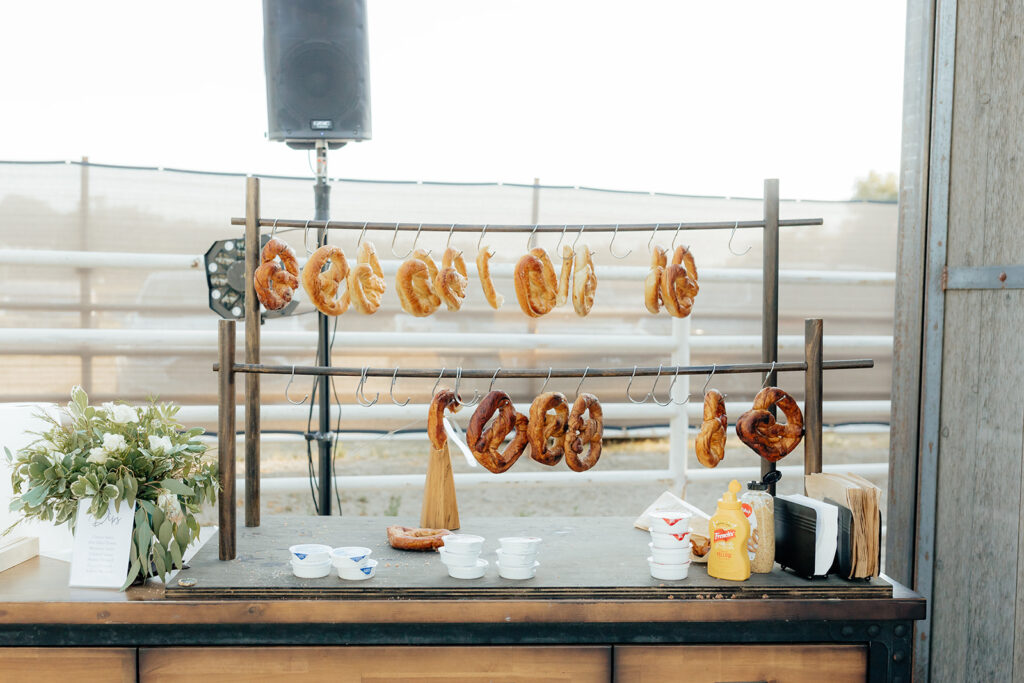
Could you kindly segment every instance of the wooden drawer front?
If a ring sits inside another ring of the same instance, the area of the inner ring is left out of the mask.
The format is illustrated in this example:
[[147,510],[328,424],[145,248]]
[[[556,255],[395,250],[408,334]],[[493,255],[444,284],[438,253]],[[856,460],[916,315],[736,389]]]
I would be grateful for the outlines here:
[[144,683],[172,681],[280,681],[299,675],[303,681],[328,680],[344,683],[368,682],[453,681],[457,683],[567,682],[609,681],[611,676],[611,648],[605,647],[324,647],[253,647],[163,648],[141,649],[139,653],[139,680]]
[[615,681],[619,683],[661,683],[672,680],[685,680],[691,683],[713,683],[740,681],[769,681],[775,683],[819,683],[825,679],[830,683],[864,682],[867,677],[867,647],[841,645],[721,645],[695,646],[615,646],[614,651]]
[[0,649],[0,681],[67,682],[81,683],[104,682],[134,682],[136,678],[136,650],[127,648],[35,648],[5,647]]

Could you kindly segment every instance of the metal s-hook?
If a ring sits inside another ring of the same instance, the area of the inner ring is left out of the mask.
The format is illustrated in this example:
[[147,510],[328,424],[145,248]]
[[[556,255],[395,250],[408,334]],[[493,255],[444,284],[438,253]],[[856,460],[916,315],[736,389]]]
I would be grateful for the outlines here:
[[647,246],[649,253],[652,253],[653,251],[652,243],[660,226],[660,223],[656,223],[648,242]]
[[659,368],[649,395],[652,400],[658,405],[664,407],[669,405],[673,402],[670,394],[669,400],[663,403],[658,400],[656,394],[656,388],[661,376],[664,365],[659,363]]
[[412,253],[415,248],[415,244],[405,255],[400,255],[396,253],[394,249],[398,234],[399,233],[400,223],[396,221],[393,238],[391,244],[391,250],[394,257],[399,259],[403,259],[407,257]]
[[637,365],[634,365],[634,369],[626,388],[626,394],[627,398],[631,403],[638,404],[642,404],[647,402],[651,395],[649,391],[647,395],[645,395],[643,399],[639,400],[634,399],[631,395],[631,389],[637,369]]
[[288,382],[285,389],[285,397],[288,402],[293,405],[301,405],[308,399],[309,395],[308,393],[299,401],[292,400],[289,395],[289,391],[295,377],[295,370],[296,366],[294,364],[292,368],[292,373]]
[[531,245],[534,236],[538,229],[538,225],[534,224],[533,228],[529,234],[527,240],[526,251],[529,251],[531,249]]
[[766,374],[761,386],[762,389],[766,387],[767,383],[771,376],[775,372],[776,361],[772,361],[771,367]]
[[446,368],[442,367],[441,371],[431,391],[431,397],[433,397],[436,393],[440,382],[444,375]]
[[390,389],[390,398],[393,404],[399,406],[403,407],[409,404],[411,400],[411,397],[407,398],[406,401],[401,403],[397,401],[394,394],[398,370],[399,372],[399,367],[396,366],[391,382]]
[[576,246],[579,240],[583,234],[585,229],[585,225],[581,225],[578,233],[571,246],[574,253],[576,250]]
[[474,389],[474,398],[469,402],[462,402],[459,392],[462,376],[462,370],[461,366],[456,368],[456,378],[454,391],[455,395],[455,400],[458,405],[465,407],[470,407],[475,405],[480,401],[481,397],[478,391]]
[[277,228],[277,224],[279,219],[275,218],[272,225],[272,230],[270,235],[270,239],[274,239],[276,232]]
[[[676,401],[672,396],[673,389],[679,375],[679,367],[677,364],[675,373],[669,387],[668,396],[669,394],[669,402],[664,404],[658,404],[665,406],[672,404],[679,406],[685,405],[690,402],[691,396],[689,393],[684,401]],[[655,400],[657,402],[656,397]]]
[[564,223],[562,233],[561,231],[559,239],[553,252],[557,254],[560,247],[564,239],[568,225]]
[[702,395],[706,395],[710,382],[717,368],[717,364],[713,364],[712,371],[708,376],[706,381],[702,389]]
[[311,221],[307,219],[304,229],[304,239],[303,237],[304,244],[304,248],[307,255],[311,255],[314,250],[311,250],[308,245],[309,224]]
[[483,238],[487,230],[488,224],[484,224],[480,235],[478,239],[477,248],[478,253],[481,248]]
[[578,398],[582,387],[583,383],[587,377],[590,367],[586,366],[582,375],[580,381],[577,386],[575,394],[575,397]]
[[455,229],[456,223],[452,223],[449,231],[445,246],[446,251],[450,247],[450,243]]
[[671,242],[671,249],[675,249],[675,244],[682,226],[682,222],[679,222],[676,229]]
[[614,244],[617,237],[617,233],[620,225],[616,223],[612,238],[609,244],[609,251],[612,256],[617,259],[624,259],[628,257],[632,251],[631,247],[624,255],[620,256],[615,253],[613,249]]
[[365,221],[359,236],[356,243],[355,247],[358,251],[358,249],[364,237],[367,230],[368,222],[369,221]]
[[490,383],[488,389],[488,394],[493,390],[494,384],[498,374],[502,370],[500,365],[495,371],[491,378]]
[[748,245],[745,251],[739,252],[733,250],[733,240],[736,234],[738,227],[739,220],[737,221],[732,229],[728,243],[727,247],[730,253],[736,256],[742,256],[751,251],[752,245]]
[[375,395],[374,399],[370,400],[366,399],[364,392],[364,387],[367,376],[368,366],[364,366],[359,383],[356,390],[356,398],[360,405],[367,407],[375,405],[379,399],[379,392]]
[[538,394],[543,394],[551,378],[552,368],[550,367],[546,378]]

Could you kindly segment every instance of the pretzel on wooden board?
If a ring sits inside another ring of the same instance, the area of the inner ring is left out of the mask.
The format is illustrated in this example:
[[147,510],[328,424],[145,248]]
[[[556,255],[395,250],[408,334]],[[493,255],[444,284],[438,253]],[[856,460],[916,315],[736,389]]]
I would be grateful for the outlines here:
[[[347,289],[347,278],[349,267],[344,253],[337,245],[323,245],[310,256],[302,270],[302,285],[314,306],[325,315],[334,316],[341,315],[348,309],[350,301]],[[329,261],[331,265],[323,272],[323,267]]]
[[[254,287],[258,300],[268,310],[279,310],[291,302],[295,290],[299,285],[299,272],[297,260],[294,251],[284,242],[272,237],[264,247],[261,253],[261,265],[256,268],[254,275]],[[276,262],[277,257],[281,263]]]
[[[804,435],[803,416],[795,400],[786,392],[776,387],[765,387],[756,396],[751,409],[740,416],[736,423],[736,432],[742,442],[770,462],[776,462],[796,448]],[[769,410],[773,406],[777,407],[786,416],[787,424],[780,424]]]
[[569,416],[568,427],[565,437],[565,461],[569,468],[577,472],[587,471],[597,463],[602,451],[603,423],[603,411],[597,397],[588,393],[580,393],[574,402]]
[[545,392],[536,397],[531,405],[527,430],[532,460],[554,467],[562,458],[564,453],[564,438],[568,424],[569,404],[564,394],[557,392]]
[[704,397],[703,420],[695,445],[696,455],[699,462],[706,467],[713,468],[724,459],[728,423],[724,398],[720,392],[714,389],[709,389]]
[[427,432],[432,445],[435,450],[440,450],[445,446],[447,439],[443,423],[445,410],[455,413],[460,409],[459,398],[452,389],[442,388],[434,394],[429,407]]
[[[500,473],[509,469],[523,453],[527,445],[528,417],[516,411],[511,399],[507,393],[495,389],[484,396],[471,418],[466,434],[468,447],[478,462],[492,473]],[[504,440],[514,429],[515,434],[510,443],[503,451],[499,450]],[[494,421],[490,427],[484,428],[493,415]]]

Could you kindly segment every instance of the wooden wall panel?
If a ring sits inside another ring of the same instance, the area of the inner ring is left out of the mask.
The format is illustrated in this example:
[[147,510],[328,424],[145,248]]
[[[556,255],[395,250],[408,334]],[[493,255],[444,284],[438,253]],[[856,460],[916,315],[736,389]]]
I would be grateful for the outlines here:
[[0,649],[0,681],[29,681],[41,683],[65,683],[71,681],[75,683],[127,683],[136,681],[136,650],[132,648],[89,648],[79,647],[57,648],[33,648],[5,647]]
[[774,681],[780,683],[818,683],[827,678],[828,683],[862,683],[867,679],[868,649],[859,646],[803,645],[692,645],[682,646],[615,646],[614,651],[614,680],[618,683],[664,683],[668,681],[686,681],[690,683],[717,683],[723,681]]

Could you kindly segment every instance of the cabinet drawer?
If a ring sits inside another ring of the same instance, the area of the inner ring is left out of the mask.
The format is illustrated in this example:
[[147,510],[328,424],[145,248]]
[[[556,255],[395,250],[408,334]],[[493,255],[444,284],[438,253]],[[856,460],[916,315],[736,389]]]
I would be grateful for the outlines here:
[[72,682],[77,683],[135,682],[136,678],[136,650],[131,648],[55,648],[5,647],[0,649],[0,681]]
[[512,682],[543,683],[609,681],[611,674],[611,647],[385,647],[214,647],[141,649],[139,653],[139,679],[142,683],[180,681],[268,681],[291,680],[329,680],[341,683],[373,682],[452,681],[457,683]]
[[614,651],[614,680],[621,683],[663,683],[668,680],[685,680],[692,683],[713,683],[740,681],[770,681],[774,683],[818,683],[824,679],[831,683],[864,682],[867,676],[868,655],[866,647],[848,645],[688,645],[684,646],[615,646]]

